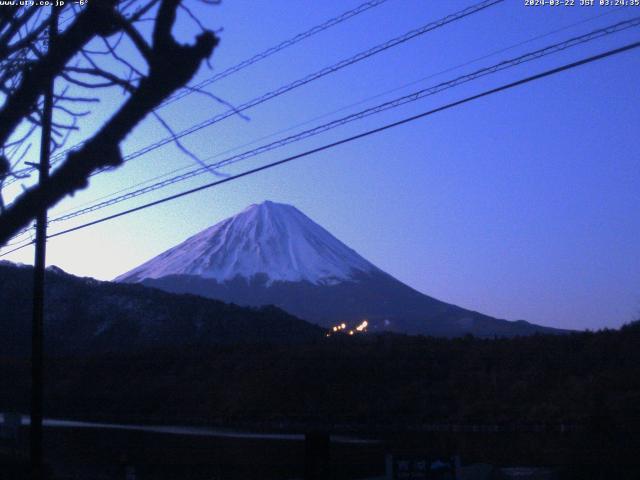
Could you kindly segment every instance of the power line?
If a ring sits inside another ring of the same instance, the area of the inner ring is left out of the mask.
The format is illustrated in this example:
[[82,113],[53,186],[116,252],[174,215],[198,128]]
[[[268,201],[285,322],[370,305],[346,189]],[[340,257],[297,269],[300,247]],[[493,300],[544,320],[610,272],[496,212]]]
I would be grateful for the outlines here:
[[30,241],[8,251],[2,253],[0,256],[1,257],[8,255],[16,251],[22,250],[21,249],[31,245],[34,244],[34,240],[30,240]]
[[[470,65],[504,52],[569,29],[596,19],[622,11],[624,7],[617,7],[564,26],[493,51],[472,59],[402,85],[371,96],[303,121],[228,149],[211,156],[207,161],[255,144],[261,141],[295,129],[363,104],[373,100],[441,75]],[[95,204],[100,201],[114,197],[119,194],[132,190],[155,181],[178,173],[193,168],[190,164],[152,177],[104,195],[88,200],[73,207],[65,209],[60,213],[65,214],[86,206]],[[21,233],[27,233],[25,228]]]
[[76,210],[52,219],[51,222],[63,221],[108,207],[113,205],[194,177],[208,172],[210,168],[219,168],[317,135],[352,122],[416,101],[488,75],[502,71],[567,49],[579,45],[640,25],[640,16],[633,19],[624,21],[575,37],[542,48],[495,64],[438,84],[383,103],[298,133],[232,156],[222,160],[167,179],[90,206]]
[[16,239],[22,236],[23,236],[29,232],[30,230],[34,230],[34,226],[30,226],[22,230],[12,237],[11,236],[11,240],[15,240],[14,241],[6,243],[3,248],[9,247],[23,243],[26,240],[18,240]]
[[[260,172],[281,165],[367,137],[432,115],[504,91],[597,61],[640,47],[640,42],[635,42],[630,44],[595,55],[567,64],[506,84],[485,91],[403,119],[312,149],[285,158],[241,173],[236,175],[171,195],[155,201],[95,220],[52,234],[47,238],[53,238],[95,225],[158,205],[179,198]],[[3,252],[0,257],[8,254]]]
[[[619,22],[567,40],[547,46],[512,59],[503,61],[496,64],[419,91],[407,95],[313,128],[222,160],[168,179],[91,206],[74,210],[51,220],[51,222],[62,221],[105,208],[113,205],[191,178],[206,172],[211,168],[216,168],[240,161],[319,134],[353,121],[403,105],[426,97],[486,75],[494,73],[581,44],[597,39],[603,36],[619,32],[640,25],[640,16],[629,20]],[[175,172],[169,172],[141,183],[143,184],[167,176]],[[116,194],[132,188],[126,188],[105,197],[112,197]],[[27,232],[29,227],[19,232],[14,238]],[[220,155],[214,155],[211,159]],[[497,52],[506,50],[502,49]]]
[[303,40],[332,27],[381,4],[388,0],[373,0],[364,3],[333,18],[327,21],[278,44],[262,51],[249,58],[234,65],[191,87],[184,88],[167,99],[160,107],[162,107],[174,102],[192,93],[196,90],[201,89],[245,68],[258,62]]
[[[503,2],[505,0],[485,0],[476,4],[415,29],[409,31],[402,35],[370,48],[355,55],[278,88],[246,102],[236,107],[223,112],[173,135],[164,138],[128,154],[123,157],[123,162],[127,162],[144,155],[163,146],[185,137],[230,117],[273,99],[309,83],[329,75],[377,54],[404,43],[429,32]],[[69,151],[79,147],[75,146],[55,156],[53,161],[60,161]],[[109,169],[101,169],[92,174],[93,176]],[[7,182],[8,185],[14,182]]]
[[504,1],[505,0],[485,0],[464,9],[401,35],[353,56],[273,90],[206,120],[158,141],[125,156],[123,160],[126,162],[139,157],[167,144],[203,129],[230,117],[273,99],[309,83],[329,75],[377,54],[407,42],[417,37],[442,27],[448,24],[476,13]]
[[[196,91],[219,80],[261,61],[272,55],[296,44],[304,40],[352,18],[384,3],[389,0],[371,0],[361,4],[356,7],[346,11],[339,15],[294,36],[276,45],[262,51],[191,87],[184,87],[166,100],[158,107],[153,111],[155,111]],[[79,148],[84,142],[80,143],[68,148],[54,156],[52,160],[54,164],[67,155],[71,150]],[[29,173],[35,169],[28,167],[19,171],[21,173]],[[65,23],[74,18],[75,12],[60,23]],[[7,182],[7,185],[14,182]]]
[[621,11],[625,8],[621,6],[598,14],[547,32],[499,49],[456,65],[405,84],[399,87],[391,89],[351,106],[354,106],[364,102],[405,88],[409,86],[414,85],[443,74],[469,65],[504,52],[535,41],[555,34],[602,17],[607,16]]

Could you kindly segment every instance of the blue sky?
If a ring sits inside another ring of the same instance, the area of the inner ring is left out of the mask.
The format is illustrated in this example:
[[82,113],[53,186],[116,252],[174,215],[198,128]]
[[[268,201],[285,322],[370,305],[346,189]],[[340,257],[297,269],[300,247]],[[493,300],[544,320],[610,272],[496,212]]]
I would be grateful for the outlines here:
[[[293,204],[376,265],[413,287],[436,298],[495,316],[569,328],[616,327],[640,316],[640,168],[639,51],[634,51],[483,99],[372,137],[145,211],[50,241],[48,261],[74,274],[110,279],[218,221],[264,199]],[[522,0],[508,1],[391,49],[246,112],[250,120],[233,117],[184,139],[185,144],[203,159],[308,121],[312,126],[523,53],[640,14],[638,7],[525,7]],[[461,0],[392,0],[208,87],[212,93],[237,105],[405,32],[475,3]],[[221,42],[212,59],[213,72],[203,67],[197,79],[203,79],[361,3],[357,1],[227,0],[217,7],[194,7],[203,24],[220,31]],[[231,174],[390,122],[576,59],[639,39],[639,27],[532,62],[223,169]],[[174,146],[166,146],[125,166],[121,170],[93,178],[90,188],[55,208],[52,215],[159,174],[195,164]],[[177,131],[223,111],[224,107],[203,95],[193,94],[159,112]],[[211,173],[52,229],[64,228],[213,180]],[[151,117],[123,144],[125,154],[167,135]],[[83,133],[90,132],[122,99],[117,95],[106,96]],[[196,33],[196,27],[184,17],[175,33],[186,41]],[[439,72],[546,34],[540,38],[444,74]],[[32,263],[31,248],[9,255],[10,260]]]

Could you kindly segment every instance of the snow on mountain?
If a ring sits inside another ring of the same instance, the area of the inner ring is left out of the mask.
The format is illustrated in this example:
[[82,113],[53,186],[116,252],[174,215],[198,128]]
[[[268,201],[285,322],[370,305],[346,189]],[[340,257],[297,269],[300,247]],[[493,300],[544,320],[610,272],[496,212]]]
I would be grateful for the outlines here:
[[266,201],[260,204],[251,205],[243,211],[201,232],[134,269],[118,277],[115,281],[137,282],[147,279],[156,279],[170,275],[191,275],[223,282],[239,277],[250,278],[258,274],[266,274],[269,283],[276,281],[300,282],[305,281],[318,285],[330,285],[354,278],[357,274],[379,271],[376,267],[337,239],[293,206]]

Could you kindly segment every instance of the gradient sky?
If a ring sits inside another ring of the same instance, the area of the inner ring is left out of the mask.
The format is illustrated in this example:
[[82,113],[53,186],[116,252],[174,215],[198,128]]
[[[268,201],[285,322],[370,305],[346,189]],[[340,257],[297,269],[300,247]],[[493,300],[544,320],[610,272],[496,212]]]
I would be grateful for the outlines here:
[[[293,204],[373,263],[409,285],[436,298],[497,317],[575,329],[617,327],[640,316],[640,51],[634,51],[483,99],[372,137],[154,208],[50,241],[47,260],[72,273],[110,280],[208,226],[265,199]],[[183,142],[203,159],[309,121],[311,126],[544,46],[640,14],[639,7],[524,7],[524,0],[511,0],[408,42],[246,112],[251,121],[234,117],[186,138]],[[476,2],[459,0],[389,0],[382,5],[210,86],[210,91],[236,105]],[[211,61],[215,73],[363,2],[359,1],[226,0],[218,7],[197,7],[197,16],[209,27],[220,30],[222,40]],[[224,169],[224,173],[234,173],[311,148],[606,49],[639,40],[638,27],[486,78]],[[93,178],[91,187],[53,209],[52,215],[168,171],[194,163],[172,145],[134,161],[118,171]],[[163,117],[178,131],[225,109],[205,96],[194,94],[160,111]],[[210,174],[53,228],[58,230],[215,179]],[[167,134],[151,117],[124,143],[125,154]],[[107,96],[83,132],[90,132],[123,97]],[[192,38],[197,28],[184,17],[175,32],[183,40]],[[545,36],[452,71],[438,73],[541,35]],[[4,259],[32,264],[33,248],[26,248]],[[197,79],[213,75],[204,67]]]

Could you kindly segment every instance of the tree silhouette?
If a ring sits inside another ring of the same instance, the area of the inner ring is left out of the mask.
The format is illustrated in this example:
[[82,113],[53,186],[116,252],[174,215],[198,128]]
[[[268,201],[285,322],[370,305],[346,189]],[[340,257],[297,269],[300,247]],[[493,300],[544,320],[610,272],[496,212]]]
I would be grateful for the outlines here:
[[[54,205],[66,196],[87,187],[89,176],[100,170],[119,167],[123,162],[119,145],[140,122],[178,89],[186,85],[218,44],[218,38],[212,31],[205,29],[181,0],[98,0],[79,6],[69,2],[52,14],[48,8],[11,6],[0,9],[0,90],[4,98],[0,111],[0,187],[11,178],[19,179],[31,169],[20,165],[31,146],[30,137],[41,125],[42,98],[50,78],[59,79],[54,97],[54,110],[57,114],[52,127],[52,149],[60,153],[70,133],[79,129],[79,119],[92,113],[86,107],[100,100],[91,92],[97,89],[122,89],[125,99],[106,121],[76,149],[64,153],[63,158],[46,183],[25,189],[9,206],[0,201],[0,246],[30,224],[40,210]],[[193,44],[183,46],[174,39],[172,32],[179,9],[185,12],[201,29]],[[48,27],[54,15],[68,14],[67,21],[57,36],[48,41]],[[211,0],[199,0],[200,4],[216,4]]]

